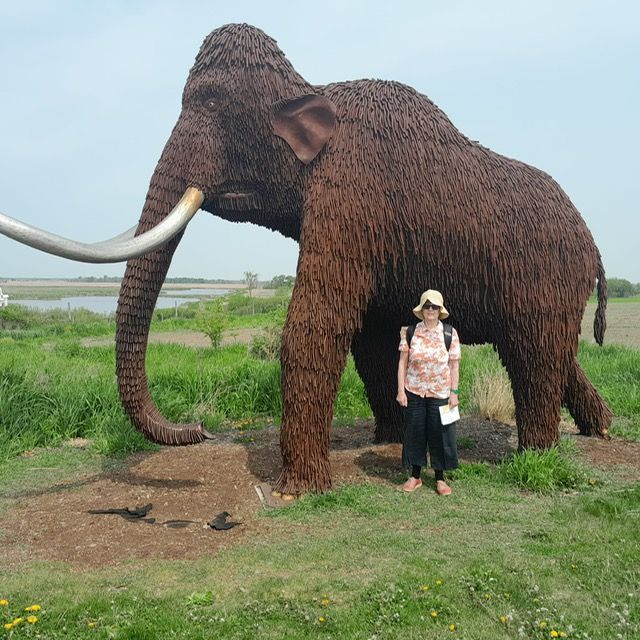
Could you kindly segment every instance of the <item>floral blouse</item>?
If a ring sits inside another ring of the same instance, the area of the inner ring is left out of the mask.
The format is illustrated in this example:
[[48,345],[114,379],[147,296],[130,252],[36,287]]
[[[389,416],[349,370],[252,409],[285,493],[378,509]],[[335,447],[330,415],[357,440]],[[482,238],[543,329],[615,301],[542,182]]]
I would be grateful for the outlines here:
[[409,391],[422,397],[434,397],[444,399],[448,398],[450,394],[450,375],[449,362],[461,359],[461,349],[459,340],[456,330],[452,328],[452,339],[448,353],[444,341],[444,330],[442,322],[438,322],[437,326],[433,329],[429,329],[420,321],[415,327],[410,350],[406,340],[407,327],[401,327],[399,351],[404,352],[409,351],[409,356],[405,380],[405,388]]

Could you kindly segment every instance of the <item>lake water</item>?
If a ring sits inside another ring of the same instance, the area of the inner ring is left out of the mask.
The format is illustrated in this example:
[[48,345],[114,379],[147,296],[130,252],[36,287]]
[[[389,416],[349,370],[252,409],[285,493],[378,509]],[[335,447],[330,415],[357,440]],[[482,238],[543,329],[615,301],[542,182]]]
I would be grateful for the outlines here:
[[[30,300],[26,299],[20,300],[9,300],[9,304],[16,304],[40,310],[62,309],[66,310],[70,308],[73,309],[83,308],[101,314],[110,314],[115,313],[118,299],[116,296],[80,296],[76,297],[66,297],[55,300]],[[194,298],[163,296],[159,296],[155,309],[173,308],[176,304],[179,306],[188,302],[195,302],[199,300]]]

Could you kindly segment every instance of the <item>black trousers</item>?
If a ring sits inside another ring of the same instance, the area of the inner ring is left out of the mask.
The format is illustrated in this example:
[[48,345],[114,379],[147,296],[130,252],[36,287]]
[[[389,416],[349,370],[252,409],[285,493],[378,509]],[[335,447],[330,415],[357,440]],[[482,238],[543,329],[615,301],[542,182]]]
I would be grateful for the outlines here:
[[423,398],[405,389],[408,401],[405,411],[405,430],[402,457],[402,463],[404,467],[425,466],[428,451],[432,469],[451,470],[458,467],[458,460],[456,442],[456,423],[442,426],[438,407],[448,403],[448,399],[430,398]]

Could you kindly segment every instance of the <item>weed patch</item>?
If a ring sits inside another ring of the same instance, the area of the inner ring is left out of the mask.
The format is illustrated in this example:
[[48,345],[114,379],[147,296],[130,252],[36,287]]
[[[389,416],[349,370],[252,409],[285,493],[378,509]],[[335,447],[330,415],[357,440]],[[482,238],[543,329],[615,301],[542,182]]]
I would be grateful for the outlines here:
[[535,450],[531,449],[516,453],[509,459],[500,464],[497,469],[497,477],[503,481],[520,488],[539,493],[552,493],[556,491],[578,489],[587,487],[595,481],[585,468],[560,446],[556,446],[546,450]]

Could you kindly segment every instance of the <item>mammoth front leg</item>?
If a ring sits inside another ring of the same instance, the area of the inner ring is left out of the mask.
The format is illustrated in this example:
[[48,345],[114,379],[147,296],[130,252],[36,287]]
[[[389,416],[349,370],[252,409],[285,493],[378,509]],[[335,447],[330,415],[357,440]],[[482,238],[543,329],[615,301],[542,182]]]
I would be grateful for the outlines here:
[[281,358],[282,371],[283,413],[280,441],[283,465],[275,489],[285,494],[298,494],[308,491],[323,492],[331,487],[331,475],[329,459],[330,431],[336,395],[353,334],[361,318],[361,307],[364,303],[363,291],[357,291],[358,285],[346,278],[344,269],[328,268],[325,256],[301,256],[295,286],[283,334]]

